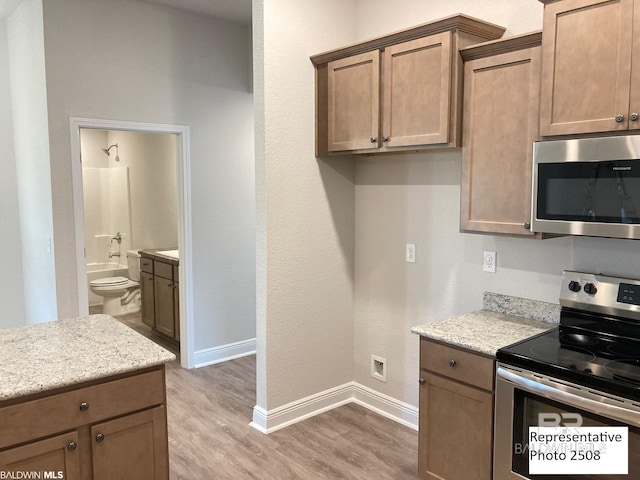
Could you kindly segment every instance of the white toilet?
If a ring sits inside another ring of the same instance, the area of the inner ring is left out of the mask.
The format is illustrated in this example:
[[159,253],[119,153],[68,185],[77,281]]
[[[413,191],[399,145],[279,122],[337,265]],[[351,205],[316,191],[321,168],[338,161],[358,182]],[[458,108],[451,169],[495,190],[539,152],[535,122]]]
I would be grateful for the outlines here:
[[126,252],[127,258],[128,274],[129,278],[119,276],[102,278],[90,282],[89,285],[92,292],[97,295],[103,297],[103,313],[110,315],[117,315],[134,311],[130,308],[123,312],[123,300],[127,305],[134,301],[139,303],[140,257],[138,250],[129,250]]

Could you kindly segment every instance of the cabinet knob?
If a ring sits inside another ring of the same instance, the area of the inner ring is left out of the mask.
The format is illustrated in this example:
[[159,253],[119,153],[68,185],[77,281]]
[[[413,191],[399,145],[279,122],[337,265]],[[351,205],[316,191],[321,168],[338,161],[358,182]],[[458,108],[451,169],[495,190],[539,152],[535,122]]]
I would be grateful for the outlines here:
[[455,367],[457,363],[456,360],[452,359],[450,360],[449,360],[448,364],[450,365],[448,366]]
[[371,143],[375,143],[377,142],[377,138],[371,137],[370,141]]
[[80,410],[84,412],[88,410],[89,408],[89,404],[86,402],[82,402],[80,405]]
[[173,285],[174,284],[170,283],[169,282],[168,287],[173,287]]
[[528,223],[524,223],[524,229],[529,230],[530,230],[530,223],[526,222]]
[[635,113],[631,113],[630,118],[631,121],[637,121],[640,117],[638,113],[634,112]]
[[426,382],[424,378],[420,378],[419,380],[419,384],[422,385],[424,385]]
[[104,434],[100,433],[98,433],[95,438],[97,442],[102,442],[104,439]]
[[388,137],[384,137],[383,135],[382,140],[382,141],[386,143],[387,142],[391,139]]
[[622,123],[624,120],[624,115],[620,114],[619,114],[615,116],[615,121],[618,123]]
[[76,450],[77,446],[78,445],[74,442],[70,442],[67,447],[68,450],[71,451],[72,451]]

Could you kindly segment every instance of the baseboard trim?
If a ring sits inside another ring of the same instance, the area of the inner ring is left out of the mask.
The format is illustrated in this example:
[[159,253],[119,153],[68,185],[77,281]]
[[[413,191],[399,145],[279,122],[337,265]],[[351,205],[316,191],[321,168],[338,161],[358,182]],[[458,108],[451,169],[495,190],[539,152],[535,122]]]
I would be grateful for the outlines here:
[[268,411],[258,406],[254,406],[253,421],[250,425],[262,432],[268,434],[298,422],[319,414],[346,404],[352,402],[352,382],[326,390]]
[[268,411],[256,405],[253,410],[253,420],[249,425],[263,433],[268,434],[316,415],[349,403],[355,403],[415,430],[418,430],[418,408],[376,391],[370,388],[355,382],[350,382],[340,386],[329,389]]
[[353,389],[353,402],[397,422],[418,431],[418,408],[358,383],[354,382]]
[[199,350],[194,353],[194,367],[197,368],[223,362],[237,358],[254,354],[256,353],[256,338],[246,340],[207,349]]

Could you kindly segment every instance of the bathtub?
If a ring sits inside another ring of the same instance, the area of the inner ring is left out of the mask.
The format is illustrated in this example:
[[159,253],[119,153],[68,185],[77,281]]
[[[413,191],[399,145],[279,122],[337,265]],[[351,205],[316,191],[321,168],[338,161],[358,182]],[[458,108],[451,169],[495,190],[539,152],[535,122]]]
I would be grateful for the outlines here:
[[89,287],[89,282],[100,278],[120,276],[128,277],[128,267],[114,262],[109,263],[92,263],[86,265],[87,271],[87,285],[89,297],[89,306],[102,305],[102,297],[94,294]]

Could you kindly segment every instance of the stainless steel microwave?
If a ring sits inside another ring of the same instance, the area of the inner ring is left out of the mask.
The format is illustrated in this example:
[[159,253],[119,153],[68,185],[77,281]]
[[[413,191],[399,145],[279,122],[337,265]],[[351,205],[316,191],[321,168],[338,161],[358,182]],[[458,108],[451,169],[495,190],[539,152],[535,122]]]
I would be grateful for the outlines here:
[[533,160],[532,231],[553,234],[581,235],[633,239],[640,239],[640,135],[535,142]]

